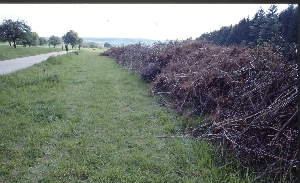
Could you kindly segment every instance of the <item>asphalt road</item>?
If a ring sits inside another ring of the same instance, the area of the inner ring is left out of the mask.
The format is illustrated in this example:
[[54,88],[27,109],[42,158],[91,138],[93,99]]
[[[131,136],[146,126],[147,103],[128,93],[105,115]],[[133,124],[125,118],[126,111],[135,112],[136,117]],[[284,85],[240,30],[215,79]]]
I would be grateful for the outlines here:
[[[39,63],[46,60],[51,56],[53,56],[65,54],[68,52],[66,51],[62,51],[58,52],[55,52],[33,56],[26,57],[13,59],[2,61],[0,61],[0,75],[8,74],[9,73],[25,68],[29,67],[37,63]],[[74,50],[70,50],[69,52],[72,51]]]

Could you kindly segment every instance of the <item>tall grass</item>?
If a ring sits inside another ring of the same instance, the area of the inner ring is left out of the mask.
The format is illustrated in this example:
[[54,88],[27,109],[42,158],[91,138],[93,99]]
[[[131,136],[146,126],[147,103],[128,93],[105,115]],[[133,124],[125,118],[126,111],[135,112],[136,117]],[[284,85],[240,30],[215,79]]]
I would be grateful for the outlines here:
[[[236,166],[220,167],[219,160],[213,157],[213,148],[200,140],[196,141],[191,138],[186,138],[180,135],[183,118],[174,114],[169,110],[158,105],[157,100],[147,92],[145,83],[138,77],[119,66],[110,58],[100,57],[94,52],[78,51],[77,54],[71,52],[65,55],[50,58],[46,61],[28,68],[6,75],[0,76],[0,140],[0,182],[250,182],[250,176],[244,177]],[[156,138],[162,136],[166,138]]]

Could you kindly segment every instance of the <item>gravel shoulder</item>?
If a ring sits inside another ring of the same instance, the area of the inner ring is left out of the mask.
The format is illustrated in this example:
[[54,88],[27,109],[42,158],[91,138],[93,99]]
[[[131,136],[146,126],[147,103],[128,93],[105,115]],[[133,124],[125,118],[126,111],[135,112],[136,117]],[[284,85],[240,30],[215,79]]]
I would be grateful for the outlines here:
[[[66,51],[58,51],[60,52],[55,52],[44,54],[26,57],[13,59],[2,61],[0,61],[0,75],[8,74],[21,69],[29,67],[37,63],[39,63],[46,60],[51,56],[55,56],[65,54],[68,52]],[[75,50],[71,50],[69,52],[73,51]]]

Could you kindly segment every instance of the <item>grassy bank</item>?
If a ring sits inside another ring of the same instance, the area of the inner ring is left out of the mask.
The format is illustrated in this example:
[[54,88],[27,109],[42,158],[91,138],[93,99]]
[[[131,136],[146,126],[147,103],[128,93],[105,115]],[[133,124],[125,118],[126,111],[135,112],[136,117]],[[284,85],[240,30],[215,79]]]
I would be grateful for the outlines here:
[[16,45],[18,46],[15,48],[12,46],[7,45],[9,44],[0,44],[0,61],[23,57],[37,55],[41,54],[54,52],[61,51],[61,45],[56,46],[54,49],[52,45],[50,48],[47,46],[28,47],[24,47],[20,45]]
[[[157,105],[156,99],[151,96],[146,90],[146,84],[138,77],[119,66],[110,58],[98,56],[98,52],[78,51],[55,57],[50,57],[47,61],[11,74],[0,76],[0,182],[159,182],[250,182],[242,178],[238,169],[227,166],[220,168],[209,150],[211,147],[200,141],[196,141],[191,138],[181,138],[179,132],[183,119],[168,110]],[[168,138],[156,138],[162,136]]]

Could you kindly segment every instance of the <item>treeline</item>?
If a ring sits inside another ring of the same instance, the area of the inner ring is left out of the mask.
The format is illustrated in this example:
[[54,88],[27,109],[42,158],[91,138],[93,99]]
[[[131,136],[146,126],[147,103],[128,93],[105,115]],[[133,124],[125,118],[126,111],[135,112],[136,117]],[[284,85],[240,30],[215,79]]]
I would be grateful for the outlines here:
[[109,43],[113,46],[119,46],[133,44],[141,42],[142,43],[152,44],[156,41],[153,40],[140,38],[110,38],[92,37],[83,37],[84,41],[89,42],[95,42],[101,44],[99,45],[104,45],[105,43]]
[[78,49],[79,47],[79,50],[83,43],[83,39],[82,38],[78,36],[78,33],[72,30],[69,31],[61,37],[52,35],[49,39],[47,39],[43,37],[39,37],[38,33],[34,32],[31,31],[31,27],[23,20],[12,21],[11,19],[4,19],[2,23],[0,25],[0,42],[8,42],[10,46],[14,46],[15,49],[17,44],[18,45],[23,45],[24,47],[28,46],[47,45],[51,45],[55,46],[63,43],[66,45],[71,45],[73,49],[75,45],[78,45]]
[[104,45],[99,45],[101,44],[91,41],[93,42],[83,42],[82,45],[83,48],[96,48],[100,49],[105,48],[111,48],[112,46],[110,43],[106,42],[105,41]]
[[254,46],[259,45],[270,44],[270,43],[280,51],[285,51],[291,49],[296,49],[298,42],[298,5],[294,5],[290,4],[288,8],[277,14],[277,6],[272,4],[266,13],[262,8],[259,10],[257,12],[251,20],[247,17],[242,19],[239,23],[233,26],[232,25],[228,26],[221,27],[220,30],[216,30],[212,32],[202,34],[197,40],[201,40],[205,39],[219,45],[227,45],[239,44],[245,46]]

